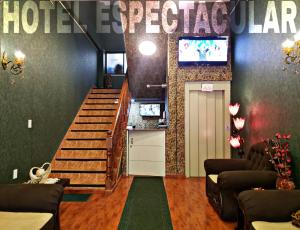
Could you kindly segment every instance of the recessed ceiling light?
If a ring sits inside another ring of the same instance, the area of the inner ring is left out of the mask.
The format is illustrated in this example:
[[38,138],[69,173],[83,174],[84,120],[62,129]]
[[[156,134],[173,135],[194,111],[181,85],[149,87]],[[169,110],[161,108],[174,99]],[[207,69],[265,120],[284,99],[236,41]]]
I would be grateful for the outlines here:
[[157,48],[155,44],[151,41],[144,41],[139,44],[139,50],[141,54],[148,56],[153,55],[156,51]]

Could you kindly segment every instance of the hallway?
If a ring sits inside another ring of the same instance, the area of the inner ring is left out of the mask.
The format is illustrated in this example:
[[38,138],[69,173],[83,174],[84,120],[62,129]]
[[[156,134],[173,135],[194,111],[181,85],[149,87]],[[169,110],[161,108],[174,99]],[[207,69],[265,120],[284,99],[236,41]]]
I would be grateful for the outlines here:
[[[235,225],[234,223],[226,223],[220,220],[218,216],[209,204],[205,194],[205,179],[168,177],[164,178],[165,188],[167,193],[169,206],[174,230],[192,230],[196,229],[207,230],[230,230],[234,229]],[[103,192],[97,194],[93,194],[88,202],[62,202],[61,207],[61,230],[113,230],[117,229],[130,187],[133,177],[123,177],[119,183],[115,191],[112,194]]]

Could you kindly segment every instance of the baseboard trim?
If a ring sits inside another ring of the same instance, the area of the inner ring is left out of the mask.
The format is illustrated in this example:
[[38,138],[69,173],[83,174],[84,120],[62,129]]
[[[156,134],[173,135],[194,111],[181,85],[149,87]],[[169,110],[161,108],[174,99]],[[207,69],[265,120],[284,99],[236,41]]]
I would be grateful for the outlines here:
[[188,178],[184,175],[169,174],[164,177],[166,178],[170,178],[181,179],[185,179]]

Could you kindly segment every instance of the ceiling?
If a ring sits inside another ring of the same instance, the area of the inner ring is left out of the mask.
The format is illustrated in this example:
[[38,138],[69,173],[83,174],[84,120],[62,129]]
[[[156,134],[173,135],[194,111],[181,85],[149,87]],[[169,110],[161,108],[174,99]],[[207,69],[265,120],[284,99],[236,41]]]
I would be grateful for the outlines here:
[[[100,28],[101,20],[104,20],[109,14],[109,20],[102,24],[108,25],[112,25],[113,20],[112,11],[107,10],[103,10],[104,13],[99,12],[97,17],[97,11],[101,8],[98,6],[96,1],[81,1],[75,3],[78,4],[79,2],[79,17],[78,13],[74,13],[76,18],[77,18],[81,25],[87,25],[87,30],[89,34],[97,44],[99,48],[105,51],[117,52],[119,51],[124,52],[125,50],[123,33],[120,34],[116,33],[111,29],[110,33],[103,33],[97,32],[97,27]],[[119,18],[120,16],[118,13],[117,17]],[[101,4],[101,0],[100,2],[99,4]]]
[[[152,35],[146,39],[154,40],[158,47],[158,52],[152,57],[145,57],[138,52],[138,44],[144,39],[146,34],[142,32],[144,29],[142,25],[137,32],[125,37],[123,33],[116,33],[111,27],[109,32],[103,33],[97,32],[97,29],[101,28],[101,20],[105,20],[104,25],[112,25],[113,22],[116,22],[113,17],[112,11],[115,9],[111,5],[111,10],[104,9],[100,12],[101,9],[104,5],[103,1],[82,1],[75,4],[79,4],[79,15],[75,12],[75,18],[79,21],[81,25],[86,25],[88,33],[101,50],[113,52],[126,52],[127,56],[129,79],[129,86],[133,97],[141,99],[145,98],[150,99],[164,99],[164,90],[160,89],[147,89],[146,84],[161,84],[166,82],[166,65],[167,57],[166,53],[167,39],[166,34],[162,35],[160,34],[156,36]],[[120,20],[120,13],[118,13],[113,15]],[[125,48],[125,42],[126,43],[127,51]]]

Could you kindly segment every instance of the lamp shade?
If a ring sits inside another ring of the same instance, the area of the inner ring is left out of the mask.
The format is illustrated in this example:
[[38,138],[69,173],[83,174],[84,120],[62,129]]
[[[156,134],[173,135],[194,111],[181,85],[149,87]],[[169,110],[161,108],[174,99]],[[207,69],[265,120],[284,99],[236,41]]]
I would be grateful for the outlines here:
[[286,41],[282,43],[282,48],[283,52],[287,55],[290,55],[293,50],[293,47],[295,43],[292,41],[288,39]]
[[25,60],[25,54],[19,50],[17,50],[16,52],[15,50],[15,54],[14,57],[15,55],[14,63],[18,65],[23,65]]
[[241,146],[240,141],[240,136],[234,137],[231,136],[230,139],[230,143],[233,148],[239,148]]
[[285,48],[292,48],[294,46],[294,42],[288,39],[286,40],[282,43],[282,47]]
[[236,103],[234,104],[230,104],[229,106],[229,110],[231,115],[234,116],[238,113],[240,105],[241,104]]
[[300,41],[300,30],[298,33],[294,35],[294,38],[296,42],[299,41]]
[[235,118],[237,119],[233,119],[235,127],[237,127],[235,128],[239,130],[243,129],[245,122],[245,118]]

